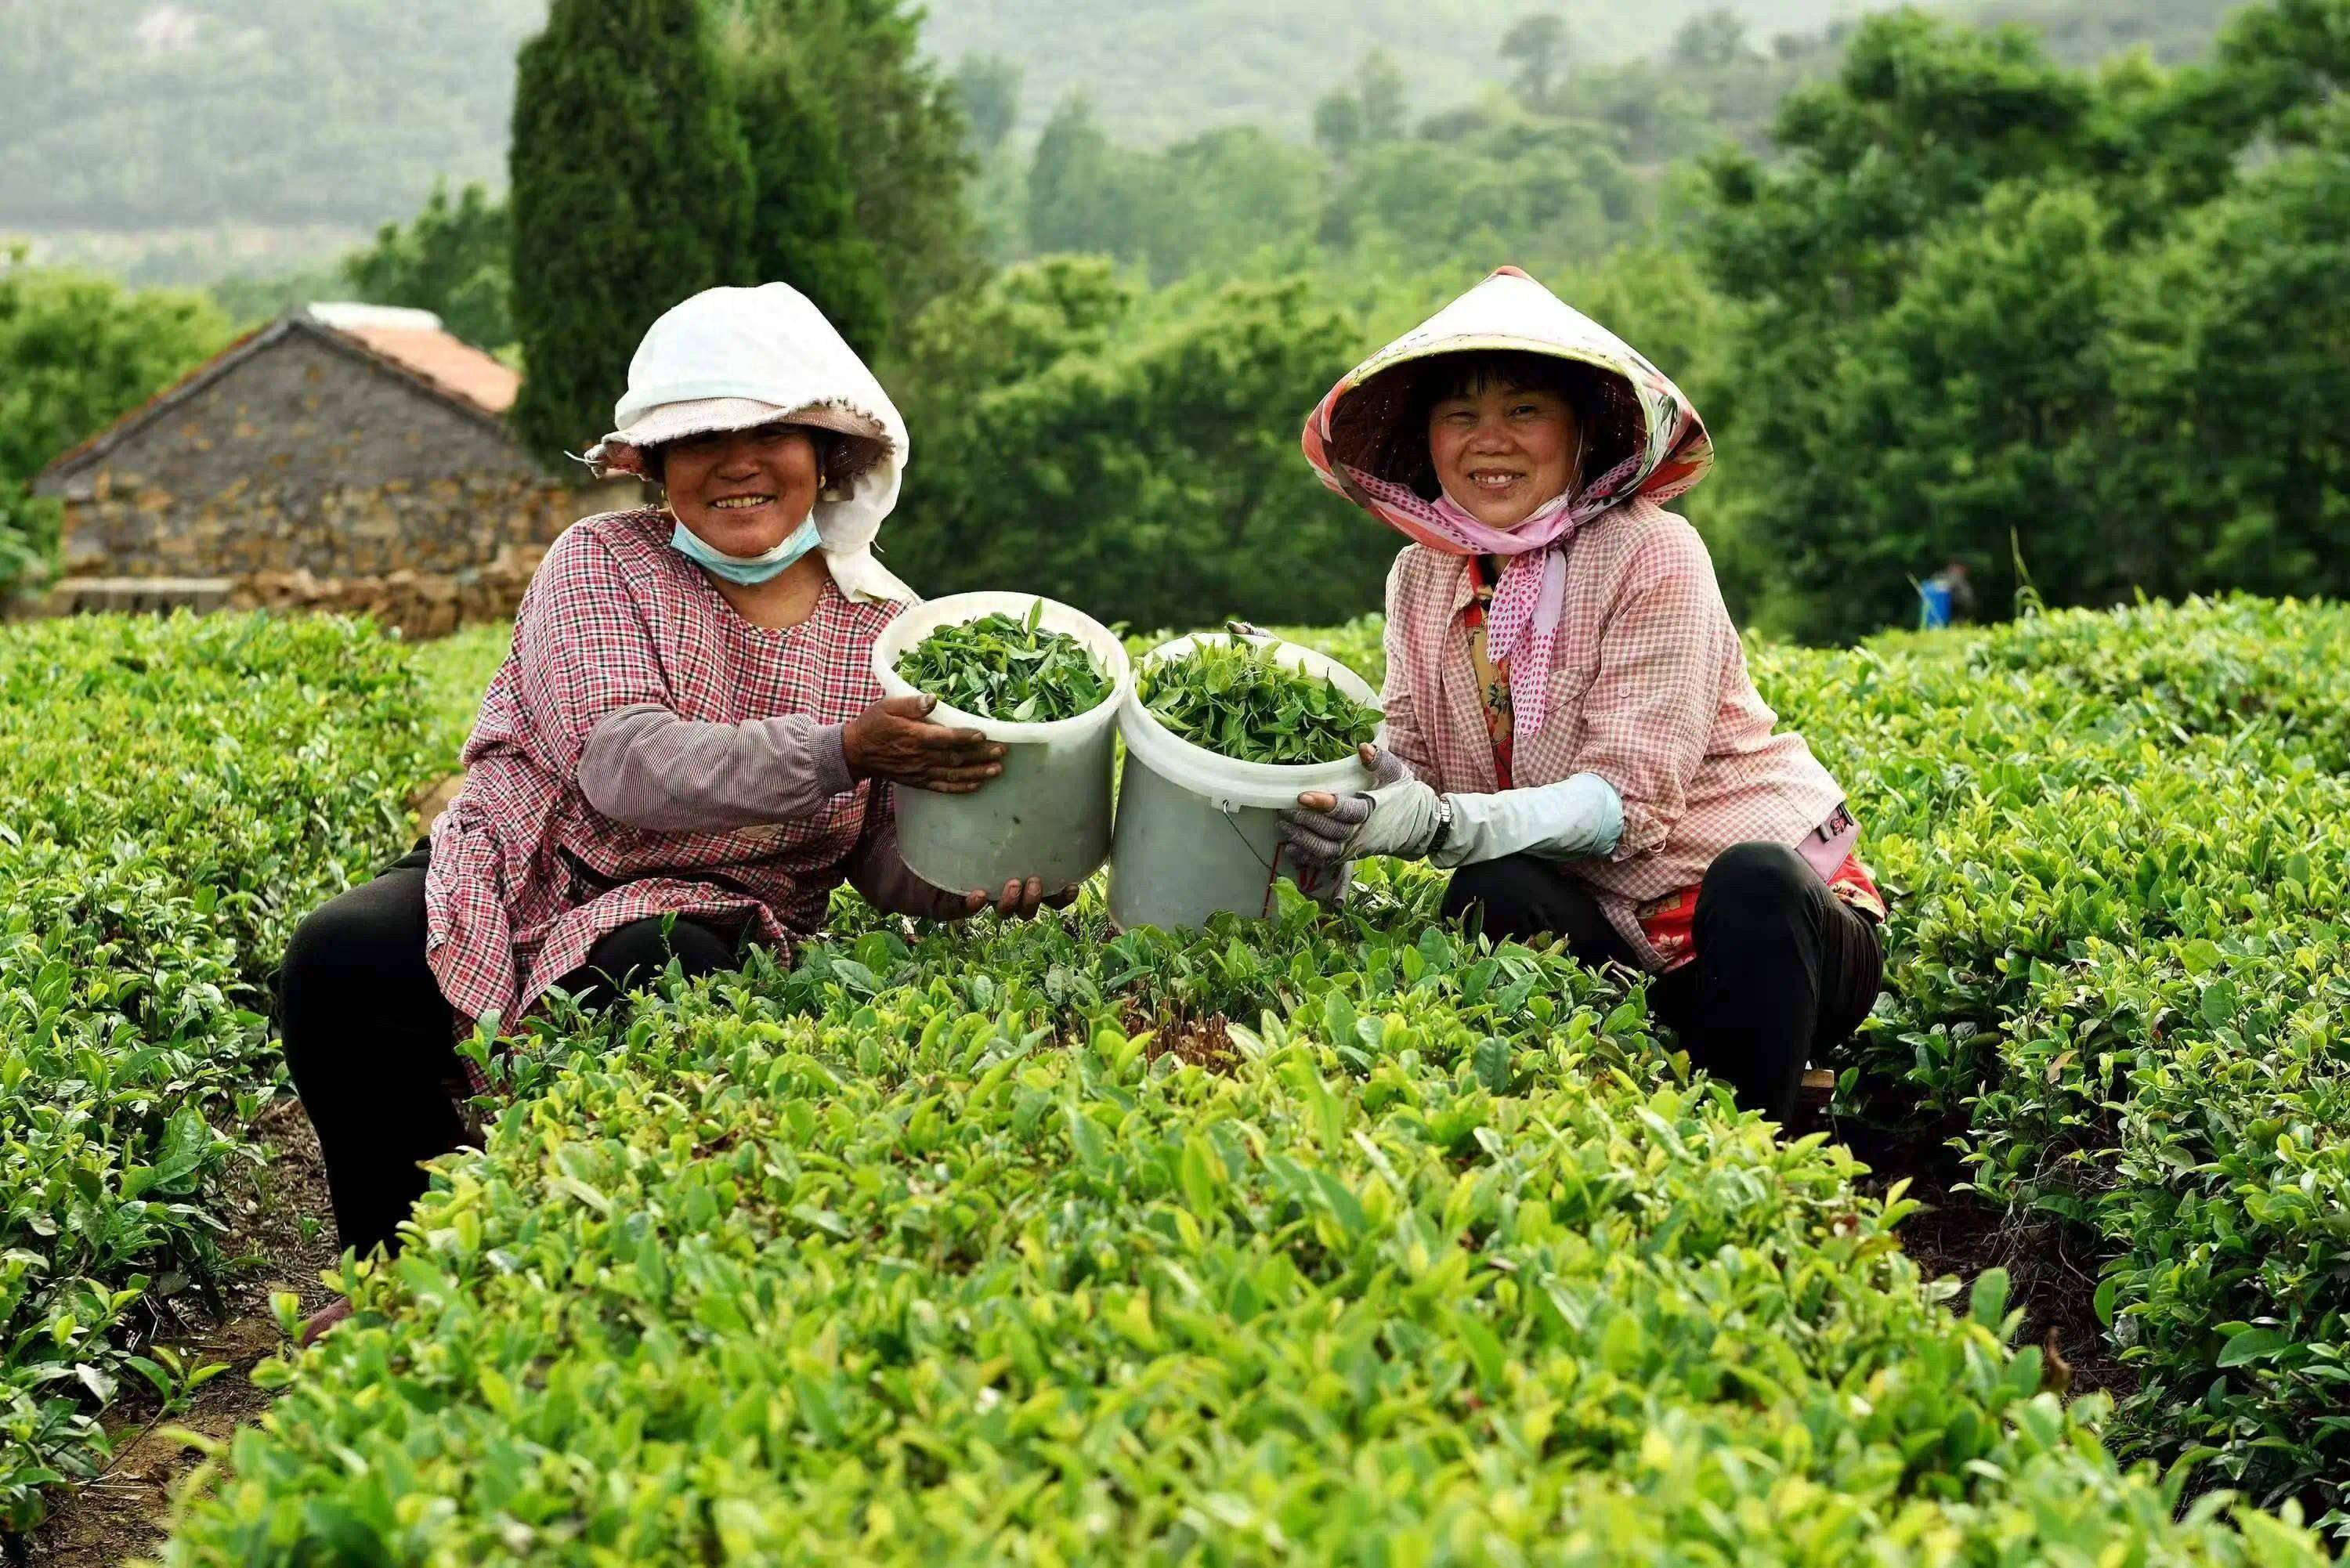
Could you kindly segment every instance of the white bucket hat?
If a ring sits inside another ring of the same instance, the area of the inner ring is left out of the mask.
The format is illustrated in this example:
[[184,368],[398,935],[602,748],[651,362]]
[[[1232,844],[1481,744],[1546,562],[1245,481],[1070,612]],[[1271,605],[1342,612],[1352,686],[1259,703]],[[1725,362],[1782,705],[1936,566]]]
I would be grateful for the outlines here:
[[812,513],[836,586],[853,598],[919,602],[918,596],[872,558],[871,543],[899,493],[910,442],[901,417],[877,379],[812,302],[785,284],[706,289],[670,309],[650,327],[631,360],[628,390],[615,408],[615,429],[588,451],[584,459],[599,472],[650,476],[645,452],[689,436],[787,422],[825,432],[825,484]]

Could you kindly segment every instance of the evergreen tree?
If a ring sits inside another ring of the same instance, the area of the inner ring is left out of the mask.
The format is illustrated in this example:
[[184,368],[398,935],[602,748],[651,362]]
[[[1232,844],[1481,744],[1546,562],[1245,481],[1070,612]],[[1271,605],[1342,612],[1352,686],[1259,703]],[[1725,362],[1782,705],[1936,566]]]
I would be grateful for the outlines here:
[[1033,157],[1026,194],[1028,243],[1035,254],[1088,251],[1131,256],[1138,247],[1133,205],[1138,193],[1130,175],[1140,160],[1110,143],[1096,121],[1089,102],[1081,95],[1071,95],[1055,113],[1043,130]]
[[1018,65],[999,56],[965,56],[952,79],[957,103],[968,124],[970,145],[983,159],[1000,150],[1017,122],[1022,70]]
[[[728,38],[766,39],[797,66],[794,82],[806,97],[829,109],[852,188],[855,231],[882,260],[890,321],[906,322],[934,296],[974,283],[981,273],[977,230],[965,199],[965,186],[978,168],[955,88],[920,51],[921,12],[904,0],[715,0],[717,11],[736,29]],[[749,127],[754,144],[764,131]]]
[[554,0],[546,26],[519,54],[510,165],[514,240],[514,315],[528,372],[513,417],[518,434],[550,461],[608,431],[635,345],[654,317],[709,286],[753,281],[745,265],[753,192],[747,151],[698,0]]
[[759,38],[737,57],[735,100],[749,151],[754,198],[744,265],[757,281],[785,281],[808,296],[854,347],[868,356],[878,352],[887,337],[890,309],[887,284],[875,246],[858,233],[855,219],[856,192],[843,155],[837,120],[830,105],[806,85],[793,52],[773,36]]
[[1513,90],[1527,109],[1539,111],[1550,106],[1555,85],[1564,71],[1570,48],[1570,36],[1565,19],[1553,14],[1535,13],[1520,19],[1505,35],[1501,47],[1502,57],[1514,66]]

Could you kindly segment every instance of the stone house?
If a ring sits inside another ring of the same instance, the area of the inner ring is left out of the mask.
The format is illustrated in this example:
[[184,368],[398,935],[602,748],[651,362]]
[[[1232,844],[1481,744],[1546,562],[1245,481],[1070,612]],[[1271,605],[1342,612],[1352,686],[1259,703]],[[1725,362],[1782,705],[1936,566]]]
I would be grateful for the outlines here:
[[637,488],[582,487],[547,471],[515,441],[503,420],[520,385],[514,370],[445,332],[431,313],[367,306],[314,305],[293,310],[242,338],[99,435],[52,462],[35,489],[63,500],[62,576],[49,596],[50,609],[237,605],[366,611],[414,635],[436,635],[466,621],[510,615],[545,547],[576,517],[634,501]]

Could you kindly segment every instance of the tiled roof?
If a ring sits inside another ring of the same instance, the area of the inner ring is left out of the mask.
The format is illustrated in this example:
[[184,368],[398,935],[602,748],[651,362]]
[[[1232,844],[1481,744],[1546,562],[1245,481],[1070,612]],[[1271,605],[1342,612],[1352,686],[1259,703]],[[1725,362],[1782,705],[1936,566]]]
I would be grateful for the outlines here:
[[442,330],[381,327],[356,327],[335,328],[452,394],[471,402],[489,413],[502,415],[513,405],[521,382],[518,373],[490,356]]
[[265,350],[290,333],[312,333],[338,345],[343,352],[376,364],[502,430],[503,417],[516,399],[520,376],[484,352],[442,330],[430,312],[375,306],[329,304],[294,308],[265,327],[244,335],[195,369],[107,428],[51,461],[36,480],[36,493],[57,493],[69,471],[88,466],[132,432],[252,355]]

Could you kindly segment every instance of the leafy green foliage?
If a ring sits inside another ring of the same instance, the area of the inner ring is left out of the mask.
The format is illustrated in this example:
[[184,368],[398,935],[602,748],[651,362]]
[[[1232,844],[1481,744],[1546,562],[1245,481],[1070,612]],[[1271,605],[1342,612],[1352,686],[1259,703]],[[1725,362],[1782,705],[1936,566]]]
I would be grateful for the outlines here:
[[1742,307],[1742,374],[1772,391],[1736,409],[1725,447],[1750,454],[1730,483],[1743,493],[1748,545],[1781,585],[1785,626],[1822,639],[1854,636],[1898,618],[1915,601],[1907,583],[1954,557],[1969,561],[1991,607],[2012,603],[2016,550],[2044,594],[2091,605],[2241,585],[2272,593],[2340,588],[2322,540],[2338,525],[2345,478],[2325,420],[2296,398],[2330,399],[2343,323],[2334,275],[2349,234],[2340,197],[2350,140],[2334,103],[2350,71],[2338,40],[2350,14],[2337,0],[2278,0],[2243,8],[2211,61],[2168,77],[2133,62],[2091,76],[2058,67],[2024,31],[1974,32],[1909,13],[1872,19],[1856,32],[1836,79],[1787,98],[1775,130],[1785,157],[1718,159],[1699,234],[1719,284]]
[[1280,660],[1269,646],[1232,639],[1221,643],[1205,639],[1180,656],[1165,658],[1146,665],[1137,680],[1140,699],[1152,716],[1176,736],[1224,756],[1243,762],[1287,764],[1342,762],[1372,739],[1378,719],[1377,711],[1353,701],[1329,678],[1313,678]]
[[716,89],[721,64],[702,0],[555,0],[546,28],[524,46],[518,59],[511,164],[515,325],[528,370],[512,416],[518,433],[552,463],[607,431],[635,346],[655,317],[707,286],[752,281],[745,272],[753,194],[748,153],[730,94]]
[[514,47],[546,16],[546,0],[421,0],[389,8],[361,0],[240,0],[233,6],[96,0],[88,5],[0,7],[0,207],[12,224],[110,229],[230,223],[335,223],[367,227],[421,204],[436,181],[487,179],[499,170],[511,97]]
[[[1206,1497],[1267,1556],[1323,1560],[1402,1542],[1549,1544],[1568,1517],[1589,1560],[1701,1555],[1726,1513],[1784,1561],[2135,1560],[2314,1563],[2306,1538],[2210,1494],[2174,1524],[2175,1492],[2112,1466],[2102,1442],[2200,1462],[2200,1475],[2325,1511],[2343,1466],[2345,1116],[2342,778],[2350,763],[2350,614],[2239,600],[2036,618],[1977,636],[1896,637],[1843,654],[1755,647],[1757,680],[1851,789],[1894,908],[1889,996],[1855,1049],[1846,1093],[1875,1112],[1959,1125],[1986,1195],[2086,1230],[2109,1261],[2096,1302],[2144,1383],[2099,1439],[2104,1401],[2036,1397],[2037,1353],[1999,1348],[2014,1317],[2001,1280],[1978,1280],[1963,1318],[1939,1312],[1892,1241],[1904,1209],[1857,1197],[1845,1156],[1814,1138],[1781,1143],[1689,1083],[1631,993],[1550,950],[1471,946],[1440,927],[1433,875],[1368,866],[1355,903],[1189,934],[1111,933],[1090,898],[1061,920],[959,928],[919,940],[842,894],[830,942],[628,1014],[538,1021],[499,1072],[515,1101],[483,1154],[448,1161],[403,1262],[352,1279],[362,1316],[296,1367],[276,1426],[235,1440],[232,1482],[185,1514],[178,1562],[464,1552],[491,1562],[570,1556],[587,1537],[652,1558],[852,1540],[877,1559],[1050,1545],[1066,1557],[1177,1550]],[[200,937],[276,887],[275,929],[348,872],[317,862],[316,835],[397,807],[380,774],[303,815],[249,818],[230,788],[308,800],[322,753],[297,728],[387,710],[348,696],[287,701],[286,680],[381,668],[310,629],[208,622],[203,659],[160,665],[151,625],[32,628],[41,727],[78,703],[111,716],[11,794],[64,815],[168,810],[188,823],[255,822],[274,872],[234,872],[242,849],[106,899],[112,928],[67,920],[69,945]],[[487,632],[422,650],[448,714],[423,731],[327,743],[337,760],[441,752],[504,647]],[[130,1162],[161,1172],[203,1147],[198,1194],[242,1146],[212,1097],[139,1092],[158,1107]],[[156,963],[98,944],[44,959],[0,994],[148,982]],[[269,742],[151,724],[149,696],[193,714],[245,693],[298,727]],[[1378,678],[1380,627],[1369,618],[1305,639]],[[88,1077],[103,1054],[40,1062],[37,1095]],[[257,933],[203,948],[243,984]],[[241,890],[189,927],[175,911],[213,883]],[[59,1452],[56,1404],[11,1416]],[[120,777],[82,777],[100,750],[137,764]],[[52,898],[93,883],[87,852],[78,856]],[[1135,1421],[1164,1438],[1124,1458]]]
[[481,182],[469,183],[452,202],[444,185],[437,182],[422,211],[405,224],[384,224],[372,246],[346,257],[340,271],[356,297],[372,303],[429,309],[438,315],[451,334],[493,352],[515,342],[511,297],[512,223],[506,202],[492,200]]
[[1017,722],[1050,722],[1072,718],[1096,708],[1111,694],[1112,684],[1085,645],[1075,637],[1040,628],[1041,600],[1024,618],[998,613],[938,628],[899,658],[896,669],[899,678],[951,707],[978,717]]
[[1376,602],[1396,537],[1323,491],[1296,454],[1296,431],[1310,389],[1328,386],[1361,349],[1353,311],[1301,277],[1220,287],[1187,286],[1148,297],[1098,260],[1060,258],[1010,270],[971,300],[944,301],[917,323],[903,375],[907,418],[926,444],[887,539],[892,567],[931,594],[1014,582],[1112,619],[1186,626],[1225,613],[1271,619],[1341,618]]
[[[876,351],[934,300],[976,283],[980,268],[964,188],[975,167],[966,147],[967,125],[954,88],[924,47],[924,13],[910,0],[710,0],[724,53],[741,61],[747,95],[740,116],[752,148],[761,205],[784,202],[797,231],[832,249],[829,272],[813,271],[815,298],[847,317],[840,323],[862,350]],[[790,255],[783,239],[754,235],[756,265],[796,280],[806,262]],[[850,192],[849,229],[836,238],[828,185],[837,173]],[[816,161],[795,174],[790,160],[795,148],[807,148]],[[785,90],[789,105],[760,98],[762,79]],[[858,250],[868,250],[878,279],[854,270]],[[806,195],[791,189],[796,178],[821,187]],[[766,118],[783,112],[804,118],[785,126]],[[863,299],[827,291],[868,290]]]
[[407,826],[401,798],[421,767],[415,691],[395,646],[348,623],[224,617],[200,620],[85,618],[14,625],[0,632],[0,1535],[39,1521],[47,1485],[92,1475],[108,1449],[97,1418],[128,1379],[172,1389],[174,1368],[143,1345],[148,1303],[209,1284],[221,1265],[222,1200],[262,1154],[247,1127],[280,1082],[263,1014],[265,977],[299,914],[393,854]]
[[2023,1219],[2064,1225],[2106,1262],[2097,1303],[2143,1383],[2124,1411],[2126,1438],[2162,1457],[2207,1461],[2214,1478],[2349,1524],[2350,1432],[2337,1417],[2350,1345],[2350,1282],[2336,1215],[2350,1181],[2339,1116],[2350,1089],[2337,1013],[2350,980],[2339,961],[2350,801],[2350,615],[2337,607],[2236,601],[2033,618],[1973,639],[1902,639],[1851,655],[1762,651],[1756,675],[1775,708],[1804,733],[1853,795],[1880,879],[1894,892],[1887,1002],[1857,1043],[1846,1087],[1862,1111],[1960,1136],[1979,1192]]
[[783,281],[805,293],[854,347],[866,355],[879,351],[888,333],[889,302],[879,253],[855,227],[856,184],[847,168],[839,126],[832,107],[808,84],[790,48],[785,17],[767,16],[730,55],[737,109],[748,148],[753,191],[746,275],[760,281]]
[[98,431],[226,343],[230,327],[221,312],[201,296],[179,291],[135,291],[88,274],[27,265],[21,251],[0,250],[0,596],[21,576],[47,565],[57,541],[57,518],[55,504],[30,497],[26,487],[41,469],[68,448]]
[[[268,1380],[287,1385],[269,1426],[238,1434],[227,1487],[190,1499],[164,1560],[179,1565],[374,1556],[518,1561],[758,1559],[1371,1561],[1454,1553],[1587,1563],[1701,1558],[1735,1519],[1739,1550],[1795,1563],[2063,1560],[2314,1565],[2306,1535],[2212,1498],[2175,1523],[2176,1492],[2114,1465],[2094,1436],[2103,1400],[2061,1406],[1994,1290],[1954,1314],[1900,1252],[1893,1231],[1910,1205],[1860,1197],[1850,1157],[1814,1138],[1787,1144],[1655,1053],[1641,1004],[1555,952],[1475,946],[1423,922],[1437,888],[1423,878],[1333,921],[1292,898],[1271,925],[1109,937],[1099,912],[906,943],[885,929],[813,948],[788,975],[764,964],[589,1025],[554,1020],[523,1042],[505,1075],[517,1098],[480,1152],[445,1159],[397,1265],[351,1271],[357,1316]],[[1208,1007],[1236,1023],[1203,1057],[1185,1031]]]

